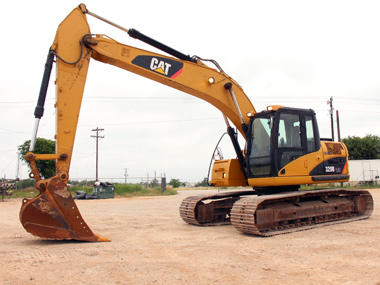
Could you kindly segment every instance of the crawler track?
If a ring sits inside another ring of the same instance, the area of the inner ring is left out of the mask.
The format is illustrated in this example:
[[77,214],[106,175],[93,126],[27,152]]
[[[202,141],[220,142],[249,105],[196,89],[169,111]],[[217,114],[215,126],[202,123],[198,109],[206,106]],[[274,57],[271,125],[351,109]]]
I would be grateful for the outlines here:
[[222,192],[211,195],[200,195],[187,197],[182,202],[180,206],[180,217],[186,222],[193,225],[202,226],[209,226],[226,225],[231,224],[230,217],[230,212],[234,203],[242,196],[247,195],[253,195],[256,193],[252,190],[248,190],[244,191]]
[[373,200],[371,194],[365,190],[326,189],[328,190],[321,190],[292,192],[273,195],[259,196],[246,196],[255,194],[254,191],[223,192],[214,195],[194,196],[184,199],[180,207],[180,214],[183,220],[190,224],[201,226],[223,225],[232,223],[236,229],[243,233],[261,236],[271,236],[315,228],[321,226],[354,221],[368,218],[373,212]]
[[295,193],[289,193],[270,196],[264,196],[252,198],[244,198],[235,203],[231,211],[231,221],[235,228],[243,233],[264,236],[271,236],[288,233],[296,231],[311,229],[316,227],[354,221],[368,218],[372,214],[373,208],[373,202],[371,194],[367,191],[363,190],[352,190],[333,189],[329,190],[320,190]]

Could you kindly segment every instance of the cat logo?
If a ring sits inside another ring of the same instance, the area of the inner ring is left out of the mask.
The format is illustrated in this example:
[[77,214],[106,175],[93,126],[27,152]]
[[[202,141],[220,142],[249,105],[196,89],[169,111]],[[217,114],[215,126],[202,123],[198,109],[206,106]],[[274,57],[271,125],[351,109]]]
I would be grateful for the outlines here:
[[132,63],[143,68],[150,70],[156,73],[160,74],[169,78],[174,79],[179,76],[182,72],[183,68],[183,63],[170,59],[161,57],[147,56],[137,56],[137,57],[133,59]]
[[151,61],[150,68],[150,69],[155,71],[166,75],[167,77],[170,68],[171,66],[172,65],[168,63],[163,61],[159,61],[157,58],[153,57]]

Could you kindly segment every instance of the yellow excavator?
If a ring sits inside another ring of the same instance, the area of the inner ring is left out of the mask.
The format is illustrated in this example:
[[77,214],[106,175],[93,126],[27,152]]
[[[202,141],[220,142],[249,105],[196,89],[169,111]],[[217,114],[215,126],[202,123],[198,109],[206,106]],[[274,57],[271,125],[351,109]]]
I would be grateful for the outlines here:
[[[239,84],[224,72],[216,61],[203,59],[197,56],[188,56],[133,29],[125,29],[89,11],[82,3],[70,13],[59,26],[54,40],[48,54],[35,113],[35,125],[29,151],[26,156],[31,168],[30,176],[36,180],[35,188],[41,192],[33,199],[23,199],[20,215],[21,223],[28,232],[45,239],[95,241],[109,241],[109,239],[93,233],[82,217],[67,185],[78,120],[90,58],[113,65],[197,97],[211,104],[221,111],[225,120],[228,133],[237,156],[232,159],[221,159],[213,161],[209,184],[219,187],[243,187],[251,189],[222,192],[212,195],[195,196],[184,199],[180,206],[180,216],[186,223],[202,226],[232,224],[243,233],[268,236],[316,227],[320,224],[343,222],[368,218],[373,210],[372,195],[366,190],[327,189],[323,190],[299,191],[299,185],[344,182],[349,181],[348,150],[343,143],[320,139],[315,113],[310,109],[298,109],[275,105],[269,106],[265,111],[257,112]],[[57,66],[56,91],[56,150],[54,154],[33,154],[40,119],[43,115],[45,102],[52,66],[55,61]],[[91,33],[87,20],[87,14],[127,32],[132,37],[142,41],[164,52],[170,56],[155,53],[122,44],[104,35]],[[42,178],[35,163],[39,160],[56,160],[56,175],[48,179]],[[245,147],[241,149],[237,136],[239,132],[245,140]]]

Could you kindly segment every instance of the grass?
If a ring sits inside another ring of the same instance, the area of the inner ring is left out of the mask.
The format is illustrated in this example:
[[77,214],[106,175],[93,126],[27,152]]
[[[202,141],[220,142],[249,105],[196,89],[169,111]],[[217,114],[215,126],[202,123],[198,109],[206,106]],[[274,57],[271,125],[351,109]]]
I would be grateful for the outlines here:
[[[123,197],[146,196],[162,196],[175,195],[177,194],[177,190],[167,186],[167,190],[163,194],[160,188],[157,187],[153,188],[147,188],[140,184],[115,184],[115,197]],[[363,184],[365,185],[352,186],[348,184],[344,184],[344,186],[337,185],[331,184],[323,185],[301,186],[300,190],[312,190],[324,188],[333,188],[356,189],[371,189],[380,188],[380,185],[373,185]],[[32,198],[38,195],[39,191],[34,188],[29,188],[21,190],[14,190],[12,196],[5,196],[4,199],[13,198]],[[74,197],[76,191],[84,191],[89,194],[93,194],[93,187],[85,187],[87,186],[77,187],[75,186],[69,189]],[[193,190],[218,189],[214,187],[197,187],[195,188],[181,188],[181,190]],[[227,187],[223,187],[223,189],[228,189]],[[236,189],[236,187],[232,187],[231,189]]]
[[32,198],[36,196],[39,192],[37,189],[33,188],[25,188],[27,189],[19,190],[13,190],[13,194],[12,194],[11,198]]
[[[173,189],[169,188],[163,193],[162,192],[160,188],[147,188],[140,184],[115,184],[115,197],[119,196],[122,197],[145,196],[159,196],[176,195],[177,191]],[[70,188],[72,195],[75,195],[75,191],[84,191],[89,194],[93,194],[93,187],[87,187],[85,186],[79,187],[73,186],[75,187]]]
[[121,196],[125,197],[125,196],[129,197],[130,196],[160,196],[164,195],[164,196],[177,194],[177,191],[171,188],[167,188],[167,189],[163,194],[161,190],[161,189],[156,187],[154,188],[148,188],[144,187],[140,184],[116,184],[115,187],[115,195]]
[[300,190],[313,190],[330,188],[334,188],[353,189],[375,189],[380,188],[380,185],[372,185],[368,184],[358,185],[353,186],[350,184],[348,184],[344,183],[342,187],[340,184],[317,184],[308,186],[304,185],[303,184],[300,188]]
[[[140,184],[115,184],[115,197],[122,197],[145,196],[161,196],[176,195],[177,191],[169,187],[167,189],[163,194],[160,188],[147,188]],[[28,188],[21,190],[14,190],[11,198],[32,198],[38,195],[39,191],[34,188]],[[89,194],[94,194],[93,187],[87,187],[85,186],[79,187],[73,186],[75,187],[70,188],[70,192],[74,197],[76,191],[84,191]],[[6,196],[5,199],[9,197],[10,196]]]

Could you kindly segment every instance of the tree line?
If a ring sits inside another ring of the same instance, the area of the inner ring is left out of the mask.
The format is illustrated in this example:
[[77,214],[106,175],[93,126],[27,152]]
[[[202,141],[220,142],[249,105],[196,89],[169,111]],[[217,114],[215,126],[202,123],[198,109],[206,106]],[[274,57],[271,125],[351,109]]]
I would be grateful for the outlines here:
[[[380,140],[379,136],[369,134],[364,137],[350,136],[341,140],[347,146],[349,153],[349,160],[376,159],[380,159]],[[52,140],[41,138],[37,138],[34,152],[37,154],[50,154],[55,153],[55,142]],[[55,161],[49,160],[37,161],[37,166],[42,176],[47,179],[55,175]],[[28,161],[24,158],[29,150],[30,140],[28,140],[18,147],[22,160],[25,164],[29,165]],[[179,179],[172,179],[169,183],[174,189],[182,186],[186,183],[180,181]],[[207,178],[205,178],[200,182],[196,183],[195,187],[208,186]]]
[[347,146],[349,153],[349,160],[361,160],[376,159],[380,159],[380,139],[378,136],[369,134],[362,138],[360,137],[354,136],[342,139],[342,142]]

